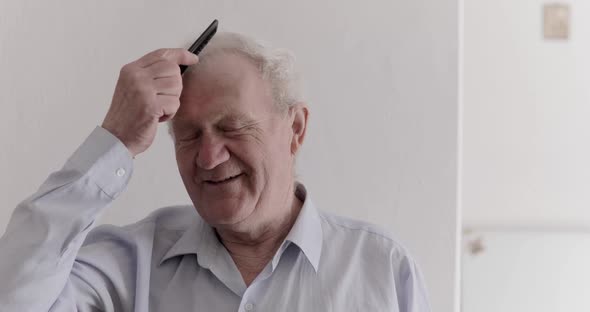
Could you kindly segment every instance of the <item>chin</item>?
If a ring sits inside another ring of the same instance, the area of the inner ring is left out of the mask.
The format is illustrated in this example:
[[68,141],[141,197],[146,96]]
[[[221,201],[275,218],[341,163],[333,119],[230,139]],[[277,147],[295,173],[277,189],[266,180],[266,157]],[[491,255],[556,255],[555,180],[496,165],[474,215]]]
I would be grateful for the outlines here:
[[196,182],[192,178],[183,180],[189,195],[199,215],[211,226],[224,226],[237,224],[248,218],[254,211],[256,206],[256,202],[252,196],[249,186],[247,175],[242,175],[233,180],[222,184],[214,185]]
[[200,201],[198,204],[195,204],[196,209],[200,216],[211,226],[220,226],[237,224],[247,218],[253,211],[253,209],[249,209],[248,206],[231,199],[229,200],[217,200],[213,202]]

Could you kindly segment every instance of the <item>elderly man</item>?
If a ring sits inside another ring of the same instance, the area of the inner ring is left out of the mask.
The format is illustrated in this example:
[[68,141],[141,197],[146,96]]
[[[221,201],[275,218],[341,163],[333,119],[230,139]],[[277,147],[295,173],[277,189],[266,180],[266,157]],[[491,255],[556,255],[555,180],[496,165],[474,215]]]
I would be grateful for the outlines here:
[[[0,242],[0,311],[304,311],[430,311],[425,289],[415,262],[390,236],[372,225],[324,213],[315,208],[304,186],[295,180],[294,169],[295,159],[304,141],[308,118],[308,109],[296,91],[296,81],[290,54],[269,48],[241,35],[222,32],[216,36],[199,58],[182,49],[162,49],[152,52],[122,68],[110,108],[101,127],[97,127],[67,161],[62,169],[50,175],[38,191],[18,205]],[[162,208],[137,223],[123,227],[101,226],[93,229],[97,217],[125,188],[132,174],[133,157],[147,150],[154,139],[159,122],[170,121],[179,172],[193,205]],[[191,65],[181,78],[178,64]]]

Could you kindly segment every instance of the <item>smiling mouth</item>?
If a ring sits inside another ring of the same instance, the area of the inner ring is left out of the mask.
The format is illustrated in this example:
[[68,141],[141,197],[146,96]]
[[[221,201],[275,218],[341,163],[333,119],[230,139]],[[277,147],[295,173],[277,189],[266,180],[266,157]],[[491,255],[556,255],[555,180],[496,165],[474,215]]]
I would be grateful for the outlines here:
[[228,178],[221,180],[216,181],[210,180],[206,180],[205,183],[212,185],[218,185],[228,183],[233,181],[243,175],[243,173],[240,173],[240,174],[228,177]]

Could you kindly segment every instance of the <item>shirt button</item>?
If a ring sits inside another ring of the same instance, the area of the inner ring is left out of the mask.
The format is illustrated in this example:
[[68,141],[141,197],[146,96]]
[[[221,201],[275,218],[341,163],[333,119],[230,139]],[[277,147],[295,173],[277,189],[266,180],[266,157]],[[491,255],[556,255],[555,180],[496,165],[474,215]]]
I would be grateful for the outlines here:
[[253,309],[254,307],[252,303],[247,303],[244,305],[244,309],[247,311],[253,311]]
[[120,168],[116,170],[116,175],[120,177],[124,176],[126,173],[125,169],[121,168]]

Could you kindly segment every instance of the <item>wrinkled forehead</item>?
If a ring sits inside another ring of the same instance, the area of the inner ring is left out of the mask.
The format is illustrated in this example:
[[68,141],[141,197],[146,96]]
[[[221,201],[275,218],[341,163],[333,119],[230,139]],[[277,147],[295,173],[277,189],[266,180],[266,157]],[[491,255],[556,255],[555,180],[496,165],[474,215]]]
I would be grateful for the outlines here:
[[218,51],[218,53],[208,53],[201,58],[198,64],[192,65],[183,76],[183,81],[186,88],[200,89],[199,86],[208,86],[207,90],[215,90],[210,87],[214,87],[226,89],[238,86],[245,81],[248,82],[262,82],[262,76],[259,69],[252,60],[245,56],[236,52],[232,52]]
[[183,76],[183,92],[190,96],[203,95],[210,95],[234,93],[249,91],[265,92],[269,87],[267,82],[263,79],[259,69],[248,57],[237,53],[219,51],[219,53],[211,53],[204,55],[198,64],[191,66]]
[[177,114],[184,119],[204,118],[215,119],[221,114],[257,115],[272,109],[272,95],[270,84],[263,79],[257,67],[246,57],[238,54],[222,52],[214,55],[209,54],[196,65],[183,74],[183,89],[181,99],[181,105]]

